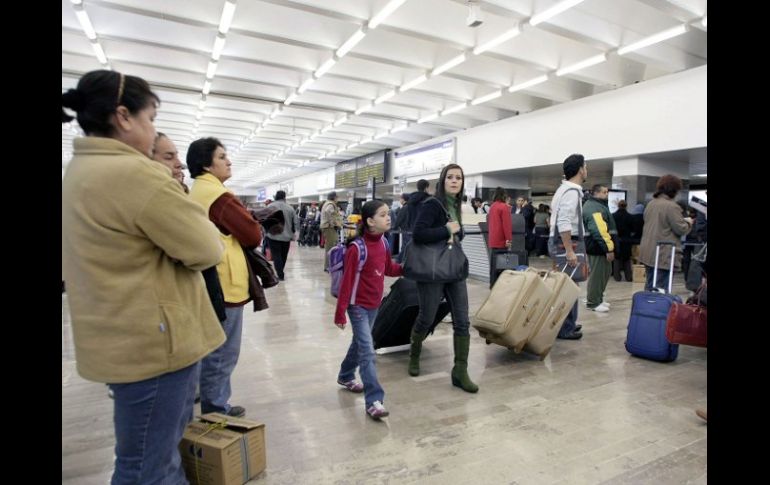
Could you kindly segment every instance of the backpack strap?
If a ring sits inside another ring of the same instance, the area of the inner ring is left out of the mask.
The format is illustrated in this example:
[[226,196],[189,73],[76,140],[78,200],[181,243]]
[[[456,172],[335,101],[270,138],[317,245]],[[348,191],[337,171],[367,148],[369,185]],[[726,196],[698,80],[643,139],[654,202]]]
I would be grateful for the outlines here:
[[354,305],[358,286],[360,278],[360,274],[365,264],[367,257],[367,252],[365,243],[362,238],[358,237],[351,242],[357,246],[359,254],[359,261],[357,267],[356,275],[355,275],[353,288],[351,294],[350,305]]
[[[351,305],[355,304],[355,299],[360,278],[360,274],[365,264],[368,255],[365,243],[362,238],[358,237],[351,241],[358,247],[359,255],[359,260],[353,288],[350,303]],[[389,244],[386,238],[382,236],[381,240],[387,256],[389,254]]]

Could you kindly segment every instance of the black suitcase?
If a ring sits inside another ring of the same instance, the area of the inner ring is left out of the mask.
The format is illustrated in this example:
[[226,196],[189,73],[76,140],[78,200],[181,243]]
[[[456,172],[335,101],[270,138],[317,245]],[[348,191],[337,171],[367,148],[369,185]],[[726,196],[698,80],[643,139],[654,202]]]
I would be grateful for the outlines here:
[[490,249],[490,283],[489,287],[492,288],[500,274],[505,270],[516,270],[517,266],[529,266],[527,251],[511,251],[504,249]]
[[[512,224],[512,238],[510,251],[518,253],[527,252],[526,245],[526,229],[525,231],[526,223],[523,214],[511,214]],[[526,262],[521,264],[527,264]]]
[[[410,334],[419,311],[419,307],[416,282],[405,278],[401,278],[392,283],[390,292],[382,301],[372,329],[374,349],[410,344]],[[434,329],[451,310],[447,301],[441,301],[429,333],[433,333]]]

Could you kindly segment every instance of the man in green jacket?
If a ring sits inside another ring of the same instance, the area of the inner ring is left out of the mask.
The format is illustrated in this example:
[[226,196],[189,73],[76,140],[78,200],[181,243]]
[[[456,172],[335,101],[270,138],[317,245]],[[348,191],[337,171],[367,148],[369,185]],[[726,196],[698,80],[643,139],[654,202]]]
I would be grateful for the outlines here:
[[609,303],[603,302],[603,295],[612,272],[612,263],[614,256],[615,242],[613,238],[617,237],[617,231],[614,220],[608,208],[608,187],[598,184],[592,187],[592,196],[584,203],[582,211],[584,225],[586,229],[585,239],[591,272],[588,279],[587,298],[587,308],[594,311],[603,313],[609,311]]

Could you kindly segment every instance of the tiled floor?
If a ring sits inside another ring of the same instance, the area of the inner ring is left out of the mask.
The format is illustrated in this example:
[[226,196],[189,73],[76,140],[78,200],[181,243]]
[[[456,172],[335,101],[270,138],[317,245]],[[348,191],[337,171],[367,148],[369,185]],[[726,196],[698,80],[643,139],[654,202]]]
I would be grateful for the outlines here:
[[[334,382],[351,337],[350,327],[341,332],[331,321],[336,300],[328,294],[328,275],[322,272],[322,249],[292,247],[284,282],[267,292],[271,308],[260,313],[245,312],[242,353],[233,377],[233,403],[247,407],[247,417],[267,423],[267,470],[250,483],[293,484],[415,483],[420,484],[665,484],[706,483],[706,424],[694,414],[695,407],[706,407],[706,349],[681,346],[678,361],[663,364],[631,357],[623,348],[632,295],[642,285],[611,280],[606,294],[613,307],[607,315],[587,311],[581,303],[579,323],[584,324],[582,341],[558,341],[546,360],[491,345],[472,333],[469,372],[481,391],[470,395],[451,385],[449,375],[453,360],[451,324],[443,324],[425,341],[420,376],[414,379],[406,373],[407,351],[378,354],[377,367],[391,416],[379,424],[365,417],[362,395],[349,394]],[[103,384],[84,381],[76,374],[66,297],[62,297],[62,483],[84,485],[109,483],[113,457],[112,403]],[[471,316],[489,292],[485,283],[468,280]],[[533,266],[546,267],[549,260],[533,259]],[[687,293],[679,283],[674,293]]]

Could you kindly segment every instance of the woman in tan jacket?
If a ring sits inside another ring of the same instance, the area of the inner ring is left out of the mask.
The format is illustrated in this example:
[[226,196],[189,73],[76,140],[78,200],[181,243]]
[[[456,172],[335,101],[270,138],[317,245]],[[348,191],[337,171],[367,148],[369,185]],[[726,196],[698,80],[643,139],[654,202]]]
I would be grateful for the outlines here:
[[[692,230],[692,220],[683,216],[681,207],[674,200],[682,187],[682,182],[678,177],[669,174],[661,177],[656,183],[656,191],[644,211],[644,229],[640,245],[640,259],[646,268],[646,278],[645,291],[650,291],[652,287],[655,260],[656,244],[660,241],[673,242],[678,252],[681,247],[680,238]],[[660,252],[659,268],[655,287],[662,288],[667,288],[669,278],[672,249],[668,246],[662,246]]]
[[77,113],[77,121],[87,136],[74,140],[74,156],[62,181],[62,270],[69,300],[78,373],[87,380],[108,383],[114,395],[115,465],[111,484],[160,483],[187,483],[177,448],[185,427],[191,418],[199,361],[226,340],[210,301],[200,271],[218,263],[224,251],[217,230],[200,206],[188,198],[168,168],[150,159],[156,131],[153,124],[159,100],[144,79],[101,69],[84,74],[76,87],[62,94],[62,123],[74,119],[63,110],[65,106]]

